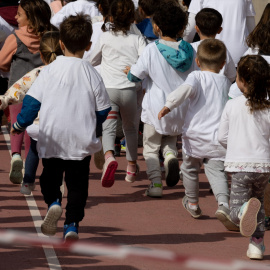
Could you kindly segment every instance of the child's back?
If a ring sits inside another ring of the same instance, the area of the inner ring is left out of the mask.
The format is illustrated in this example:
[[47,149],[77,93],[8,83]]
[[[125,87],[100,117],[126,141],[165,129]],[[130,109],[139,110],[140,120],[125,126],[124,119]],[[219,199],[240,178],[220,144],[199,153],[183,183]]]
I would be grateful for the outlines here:
[[224,158],[225,151],[217,141],[217,132],[224,107],[228,99],[228,93],[231,82],[223,75],[207,71],[194,71],[189,75],[184,84],[192,87],[193,91],[189,100],[189,107],[186,114],[185,122],[183,128],[182,141],[183,139],[183,148],[188,155],[200,158]]
[[[105,106],[107,101],[103,99],[99,100],[98,95],[105,90],[102,80],[95,69],[86,61],[78,58],[59,56],[53,63],[43,68],[39,76],[27,94],[42,102],[42,106],[40,112],[40,134],[38,143],[40,151],[40,158],[49,158],[56,157],[64,159],[73,159],[71,160],[81,159],[96,152],[100,149],[100,141],[96,138],[95,133],[96,117],[95,112],[97,105],[100,111],[103,103]],[[43,87],[45,84],[47,89]]]

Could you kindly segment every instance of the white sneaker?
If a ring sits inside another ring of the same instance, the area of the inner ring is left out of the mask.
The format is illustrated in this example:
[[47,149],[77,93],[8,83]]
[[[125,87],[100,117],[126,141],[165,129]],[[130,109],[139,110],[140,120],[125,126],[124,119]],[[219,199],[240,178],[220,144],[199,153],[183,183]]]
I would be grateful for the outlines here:
[[36,185],[34,184],[36,183],[22,183],[21,187],[20,192],[25,195],[30,195],[33,190],[34,190]]
[[263,259],[263,255],[265,250],[264,242],[262,238],[258,239],[254,237],[253,236],[250,240],[249,246],[247,252],[247,257],[249,257],[251,259],[256,259],[261,260]]
[[11,161],[11,165],[9,177],[11,182],[14,184],[21,184],[21,183],[23,179],[23,175],[22,171],[23,167],[23,161],[20,155],[19,154],[15,154],[14,156],[13,154]]
[[51,236],[55,235],[55,234],[57,230],[57,223],[60,218],[61,218],[62,212],[61,204],[57,201],[51,204],[41,226],[41,231],[44,235]]
[[154,183],[152,182],[149,186],[145,193],[145,195],[149,196],[150,197],[162,197],[163,187],[162,188],[162,183],[158,184],[159,183]]
[[165,158],[164,163],[165,173],[165,177],[167,186],[172,187],[176,185],[180,179],[179,171],[180,171],[179,167],[179,163],[178,160],[175,155],[171,154],[166,155]]

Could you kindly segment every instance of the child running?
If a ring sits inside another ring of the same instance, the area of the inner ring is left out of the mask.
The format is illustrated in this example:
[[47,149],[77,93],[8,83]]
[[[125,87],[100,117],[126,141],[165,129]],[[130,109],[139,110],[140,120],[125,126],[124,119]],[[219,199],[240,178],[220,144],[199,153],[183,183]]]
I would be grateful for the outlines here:
[[226,105],[221,120],[218,135],[218,140],[227,150],[225,162],[225,170],[232,173],[232,180],[230,200],[230,215],[223,218],[231,219],[234,223],[240,224],[240,231],[243,236],[250,237],[250,243],[247,252],[247,256],[251,259],[263,259],[264,249],[264,209],[263,205],[264,197],[264,191],[270,177],[270,128],[270,103],[269,99],[270,91],[270,83],[269,85],[270,71],[269,64],[262,56],[256,55],[253,56],[249,55],[242,58],[238,65],[236,82],[243,95],[231,100]]
[[[38,166],[39,160],[38,154],[36,148],[38,137],[38,125],[39,119],[37,118],[33,124],[26,129],[30,137],[31,142],[28,154],[26,159],[25,166],[25,171],[22,185],[20,190],[21,194],[30,195],[35,188],[35,181],[36,171]],[[25,75],[19,80],[10,87],[4,96],[0,96],[0,109],[4,110],[9,104],[13,104],[22,103],[25,96],[28,91],[35,80],[44,66],[42,66],[32,70]],[[41,58],[44,64],[47,65],[54,61],[58,55],[62,55],[63,54],[59,44],[59,31],[48,31],[42,36],[40,45],[39,49]]]
[[207,39],[202,41],[198,48],[196,61],[201,70],[192,72],[188,77],[184,83],[168,96],[165,106],[158,115],[159,120],[170,112],[173,113],[175,109],[187,99],[189,99],[189,106],[185,118],[182,136],[182,150],[183,162],[181,166],[181,170],[183,175],[183,182],[185,189],[185,195],[182,201],[184,208],[190,213],[193,218],[199,218],[202,214],[199,204],[199,180],[198,176],[201,166],[204,165],[205,173],[209,181],[214,194],[218,203],[218,208],[215,214],[218,219],[230,230],[238,230],[238,227],[232,222],[227,220],[223,220],[223,215],[229,215],[229,192],[227,178],[224,168],[225,149],[219,143],[217,139],[217,133],[222,112],[227,101],[229,88],[231,83],[225,76],[219,73],[225,63],[226,55],[226,48],[223,42],[215,39]]
[[110,97],[111,101],[112,110],[103,125],[103,136],[102,141],[105,158],[105,163],[103,167],[103,173],[101,179],[102,187],[110,187],[114,184],[115,178],[114,174],[118,166],[114,156],[117,121],[120,112],[121,115],[123,129],[126,140],[126,157],[128,161],[125,180],[128,182],[134,182],[139,171],[137,163],[138,127],[137,120],[137,95],[135,83],[129,81],[123,72],[126,66],[130,66],[135,63],[147,44],[142,36],[133,34],[129,31],[134,19],[135,10],[133,0],[115,0],[110,5],[109,18],[111,23],[107,25],[108,31],[102,33],[91,54],[90,61],[94,66],[101,64],[101,74],[107,91]]
[[[196,24],[195,28],[200,38],[200,41],[195,42],[191,44],[195,51],[197,52],[198,47],[200,44],[202,40],[210,38],[215,38],[217,34],[221,33],[222,29],[221,25],[223,20],[222,16],[217,10],[210,8],[205,8],[198,12],[195,18]],[[235,64],[228,50],[226,50],[226,62],[223,68],[221,69],[220,74],[224,74],[232,83],[235,81],[236,75],[236,71]]]
[[90,16],[80,14],[76,16],[69,16],[60,26],[60,45],[65,56],[58,56],[54,62],[44,67],[24,99],[22,111],[18,116],[17,121],[13,126],[12,134],[22,131],[33,122],[40,109],[39,135],[37,149],[43,164],[43,171],[40,177],[41,192],[48,207],[48,212],[41,226],[41,231],[46,235],[55,235],[57,228],[57,223],[62,214],[61,202],[62,196],[60,189],[64,173],[68,192],[66,210],[66,218],[64,224],[64,239],[78,239],[78,227],[84,216],[84,210],[88,194],[88,180],[91,155],[100,150],[102,144],[96,137],[96,125],[103,122],[106,118],[110,109],[110,101],[101,77],[88,61],[82,59],[85,50],[89,50],[91,45],[90,41],[92,30]]
[[151,183],[146,191],[146,195],[153,197],[162,197],[163,187],[159,159],[159,151],[162,150],[162,155],[165,159],[164,163],[165,171],[166,184],[171,187],[176,185],[179,180],[179,165],[177,157],[178,153],[176,145],[177,141],[177,135],[181,134],[184,116],[185,105],[176,109],[162,121],[158,121],[156,114],[162,109],[168,95],[176,88],[184,82],[190,72],[194,70],[193,65],[193,49],[188,43],[179,38],[183,33],[187,23],[187,17],[185,12],[175,2],[171,1],[160,6],[153,15],[153,28],[156,35],[161,36],[159,40],[147,46],[136,64],[131,67],[127,67],[126,71],[130,80],[136,82],[144,79],[149,76],[149,83],[150,87],[146,91],[142,105],[143,109],[141,119],[144,124],[143,141],[144,148],[143,153],[147,167],[147,174]]
[[[3,47],[0,52],[0,70],[6,72],[10,71],[10,75],[8,87],[11,87],[14,83],[28,72],[43,64],[39,52],[40,38],[45,32],[52,29],[50,22],[51,12],[47,3],[42,0],[21,0],[16,17],[15,17],[18,23],[19,29],[15,31],[15,33],[10,35],[6,40]],[[25,150],[25,158],[27,155],[30,144],[30,139],[26,132],[22,132],[20,135],[11,136],[11,149],[12,153],[11,166],[9,177],[11,182],[15,184],[21,184],[23,177],[22,171],[23,165],[23,161],[21,157],[21,150],[24,138]],[[16,104],[9,107],[11,116],[11,124],[15,123],[18,114],[21,110],[23,104]]]

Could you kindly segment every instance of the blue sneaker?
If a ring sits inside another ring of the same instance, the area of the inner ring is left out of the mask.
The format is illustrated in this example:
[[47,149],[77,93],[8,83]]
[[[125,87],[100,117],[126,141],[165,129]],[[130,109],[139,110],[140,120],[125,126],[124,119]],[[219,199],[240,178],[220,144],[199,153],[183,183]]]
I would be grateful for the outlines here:
[[78,232],[78,224],[74,222],[73,223],[64,225],[64,228],[63,237],[65,241],[74,241],[79,239]]
[[60,218],[61,218],[62,212],[61,204],[60,204],[59,200],[58,200],[53,203],[50,206],[43,222],[41,226],[41,230],[44,235],[51,236],[55,235],[55,234],[57,230],[57,223]]

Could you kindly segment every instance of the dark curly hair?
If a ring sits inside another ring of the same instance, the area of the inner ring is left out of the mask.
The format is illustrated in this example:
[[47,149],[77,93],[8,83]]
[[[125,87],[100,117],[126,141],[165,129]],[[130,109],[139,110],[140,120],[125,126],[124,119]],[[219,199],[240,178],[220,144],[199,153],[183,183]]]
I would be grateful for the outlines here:
[[243,93],[247,100],[247,105],[250,109],[251,113],[258,110],[261,110],[270,108],[270,99],[269,101],[270,93],[270,68],[268,63],[262,56],[258,55],[248,55],[241,58],[238,64],[238,70],[237,68],[238,75],[240,80],[244,80],[247,84],[247,92]]
[[270,55],[270,3],[268,4],[267,4],[265,8],[261,18],[259,22],[252,32],[248,36],[246,41],[248,46],[249,47],[253,48],[258,47],[259,49],[260,54],[269,55]]
[[108,15],[110,7],[110,5],[112,2],[112,0],[96,0],[96,7],[100,10],[101,14],[105,17]]
[[113,1],[110,6],[109,15],[108,13],[108,18],[106,18],[105,23],[109,21],[111,22],[108,28],[114,32],[123,31],[125,35],[130,29],[131,24],[134,22],[135,14],[135,8],[134,4],[132,0],[113,0]]
[[57,30],[55,27],[51,25],[50,21],[51,15],[51,11],[49,6],[45,1],[41,0],[21,0],[20,3],[21,8],[25,11],[27,18],[29,22],[28,28],[28,32],[36,35],[41,36],[47,31],[53,30]]
[[173,1],[167,1],[165,2],[160,4],[153,16],[153,22],[159,27],[162,32],[162,35],[165,36],[172,38],[176,38],[179,37],[179,33],[183,33],[187,25],[188,21],[187,13],[183,11],[181,7]]

